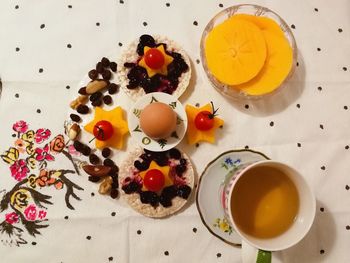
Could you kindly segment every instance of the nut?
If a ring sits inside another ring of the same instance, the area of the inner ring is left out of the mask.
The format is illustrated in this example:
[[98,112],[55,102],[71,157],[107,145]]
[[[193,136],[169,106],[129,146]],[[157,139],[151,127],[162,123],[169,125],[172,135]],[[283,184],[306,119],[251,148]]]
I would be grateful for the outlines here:
[[101,90],[106,87],[108,83],[106,81],[102,80],[96,80],[89,82],[86,88],[87,95],[88,94],[92,94],[96,92]]
[[81,130],[79,125],[75,123],[73,123],[70,127],[68,131],[68,136],[70,140],[75,140],[78,136]]
[[84,95],[81,95],[70,103],[70,107],[75,110],[76,109],[77,109],[79,105],[84,104],[86,104],[88,100],[88,96]]
[[98,192],[101,194],[106,194],[111,190],[112,186],[112,179],[109,175],[108,177],[104,178],[101,184],[100,184]]
[[111,167],[106,166],[102,165],[85,165],[82,167],[84,171],[88,174],[92,176],[95,176],[102,177],[106,175],[110,172],[111,168]]

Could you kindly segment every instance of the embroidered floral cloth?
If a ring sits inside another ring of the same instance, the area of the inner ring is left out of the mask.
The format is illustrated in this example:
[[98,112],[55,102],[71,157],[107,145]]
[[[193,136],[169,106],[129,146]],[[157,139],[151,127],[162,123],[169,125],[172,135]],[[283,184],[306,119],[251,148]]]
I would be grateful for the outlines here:
[[[348,175],[350,148],[349,118],[350,96],[350,2],[346,0],[332,1],[301,0],[293,1],[256,0],[252,2],[271,8],[286,20],[291,27],[297,41],[299,54],[295,73],[290,89],[272,100],[260,102],[232,102],[222,96],[211,87],[202,69],[199,50],[200,37],[207,22],[219,11],[242,1],[159,0],[149,1],[123,0],[59,1],[49,0],[17,1],[3,0],[1,4],[0,75],[3,85],[0,101],[0,262],[92,262],[241,262],[240,249],[230,246],[210,234],[201,221],[192,197],[185,209],[177,215],[161,220],[148,219],[138,214],[119,199],[99,195],[96,185],[88,181],[84,173],[79,174],[75,164],[80,157],[64,134],[63,124],[67,117],[69,103],[76,94],[79,81],[104,55],[114,61],[127,44],[144,33],[165,35],[175,40],[187,51],[192,61],[193,76],[190,87],[180,99],[182,103],[206,105],[211,99],[219,108],[220,117],[225,121],[224,129],[218,130],[216,144],[187,145],[184,141],[179,147],[190,156],[199,177],[208,162],[227,150],[247,147],[262,152],[272,159],[288,163],[298,169],[312,186],[317,198],[317,213],[315,222],[309,234],[300,244],[282,253],[282,262],[349,262],[350,224],[350,180]],[[124,94],[120,94],[119,103],[127,111],[134,103]],[[214,223],[224,231],[228,230],[227,222],[220,219]],[[118,165],[126,153],[121,151],[113,157]],[[130,147],[135,143],[130,137],[126,143]]]

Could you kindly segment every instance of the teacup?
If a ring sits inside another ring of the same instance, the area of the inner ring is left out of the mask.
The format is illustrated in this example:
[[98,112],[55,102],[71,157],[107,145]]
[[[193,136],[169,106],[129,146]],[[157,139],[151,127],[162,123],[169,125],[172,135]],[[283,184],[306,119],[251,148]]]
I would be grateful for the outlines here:
[[223,185],[221,196],[221,200],[226,219],[239,235],[242,239],[242,257],[244,263],[259,262],[267,263],[272,261],[276,263],[275,256],[270,252],[284,250],[298,243],[308,232],[313,222],[315,216],[316,202],[314,195],[309,186],[301,174],[291,167],[285,164],[279,162],[268,160],[264,160],[241,165],[229,173]]

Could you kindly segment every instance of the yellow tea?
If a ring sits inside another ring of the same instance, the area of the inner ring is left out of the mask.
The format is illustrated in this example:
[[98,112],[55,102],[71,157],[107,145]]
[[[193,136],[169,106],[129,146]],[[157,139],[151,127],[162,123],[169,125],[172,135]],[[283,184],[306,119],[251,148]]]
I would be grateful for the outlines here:
[[245,233],[258,238],[271,238],[279,235],[286,231],[292,224],[298,212],[299,206],[299,198],[297,190],[294,184],[288,176],[281,171],[271,167],[263,166],[258,167],[254,167],[246,172],[237,182],[232,194],[231,205],[232,216],[238,228]]

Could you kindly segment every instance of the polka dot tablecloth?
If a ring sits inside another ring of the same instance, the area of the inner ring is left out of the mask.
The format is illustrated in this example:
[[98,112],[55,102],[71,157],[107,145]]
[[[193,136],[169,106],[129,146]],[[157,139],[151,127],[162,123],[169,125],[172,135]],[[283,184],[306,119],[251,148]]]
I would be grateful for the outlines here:
[[[97,1],[55,0],[2,0],[0,11],[0,75],[2,82],[2,91],[0,99],[0,152],[8,158],[8,164],[0,159],[0,240],[0,262],[62,262],[66,263],[85,262],[241,262],[240,249],[230,246],[211,235],[201,222],[193,197],[186,208],[176,216],[161,220],[148,219],[136,213],[120,200],[100,195],[96,185],[88,181],[86,175],[71,174],[72,164],[60,151],[59,144],[64,122],[68,115],[69,103],[76,93],[79,81],[104,56],[114,61],[128,43],[144,33],[166,35],[180,43],[188,53],[192,61],[193,75],[190,87],[181,98],[182,103],[204,104],[211,100],[220,106],[220,115],[225,121],[225,127],[219,131],[216,144],[201,144],[196,148],[183,143],[179,146],[191,157],[198,175],[202,172],[206,164],[222,152],[231,149],[248,148],[263,152],[272,159],[292,165],[302,173],[310,184],[317,197],[317,210],[315,222],[308,235],[297,245],[283,252],[282,262],[349,262],[350,228],[350,132],[350,4],[348,0],[328,1],[324,0],[290,1],[257,0],[250,3],[269,7],[285,19],[294,33],[299,51],[297,67],[289,89],[284,95],[268,101],[249,103],[233,102],[223,97],[210,86],[201,65],[199,43],[202,31],[211,17],[224,8],[243,1],[159,0],[149,1],[115,0]],[[11,147],[25,152],[33,150],[67,181],[52,180],[53,174],[41,174],[43,185],[51,184],[33,198],[34,192],[18,192],[16,196],[19,203],[29,196],[25,205],[18,208],[30,219],[25,223],[8,205],[6,194],[26,175],[30,184],[30,175],[19,161],[14,176],[9,168],[15,154]],[[120,103],[126,110],[133,102],[121,94]],[[126,152],[119,151],[114,160],[119,164]],[[70,209],[65,201],[66,189],[72,189],[74,195],[68,195]],[[49,154],[44,144],[56,149],[56,154]],[[5,233],[10,228],[12,232],[11,238]],[[134,142],[129,138],[128,147]]]

